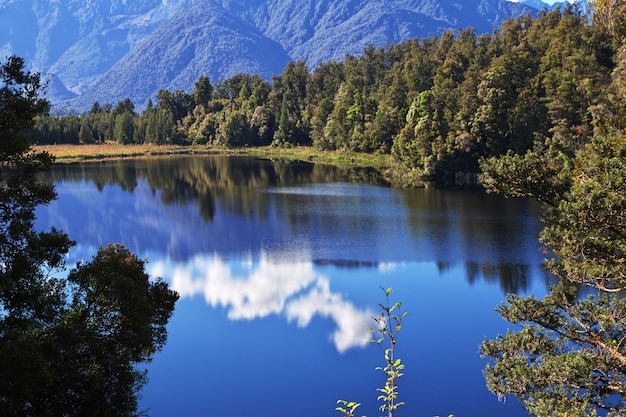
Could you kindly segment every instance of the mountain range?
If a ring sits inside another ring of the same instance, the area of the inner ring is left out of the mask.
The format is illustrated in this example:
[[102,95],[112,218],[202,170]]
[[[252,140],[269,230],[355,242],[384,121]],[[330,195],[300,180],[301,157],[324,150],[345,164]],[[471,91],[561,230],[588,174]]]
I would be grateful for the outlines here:
[[113,104],[128,97],[140,109],[161,89],[190,91],[199,75],[207,75],[213,83],[240,73],[258,74],[269,81],[274,74],[280,74],[289,61],[305,60],[310,70],[328,60],[341,60],[348,54],[356,55],[369,45],[380,47],[417,37],[422,38],[472,26],[478,33],[491,33],[504,19],[528,13],[536,13],[539,7],[551,7],[537,0],[528,3],[499,0],[147,0],[0,0],[0,58],[14,54],[25,58],[29,69],[42,72],[48,81],[47,95],[57,111],[87,111],[95,101]]

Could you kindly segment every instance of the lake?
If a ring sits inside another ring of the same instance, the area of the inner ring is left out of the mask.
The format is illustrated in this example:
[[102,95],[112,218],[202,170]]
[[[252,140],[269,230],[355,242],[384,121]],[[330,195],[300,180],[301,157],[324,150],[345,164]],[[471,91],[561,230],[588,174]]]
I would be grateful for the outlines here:
[[385,376],[374,368],[385,365],[382,351],[368,340],[367,328],[385,300],[382,288],[392,287],[391,302],[400,301],[407,316],[397,341],[397,354],[407,367],[398,383],[399,398],[406,403],[395,416],[526,416],[522,407],[513,397],[502,403],[486,389],[482,371],[486,363],[477,353],[481,341],[505,332],[510,326],[493,309],[510,293],[543,295],[550,280],[541,267],[542,259],[537,238],[540,228],[537,205],[527,199],[508,199],[476,191],[402,190],[380,185],[380,175],[374,171],[240,157],[190,156],[55,166],[49,178],[56,185],[58,200],[38,211],[38,228],[58,227],[78,242],[68,255],[70,263],[90,259],[99,246],[118,241],[149,261],[147,271],[168,281],[182,296],[170,323],[168,343],[149,366],[149,378],[140,405],[152,416],[341,416],[335,409],[338,398],[362,403],[357,415],[379,416],[376,388],[384,384]]

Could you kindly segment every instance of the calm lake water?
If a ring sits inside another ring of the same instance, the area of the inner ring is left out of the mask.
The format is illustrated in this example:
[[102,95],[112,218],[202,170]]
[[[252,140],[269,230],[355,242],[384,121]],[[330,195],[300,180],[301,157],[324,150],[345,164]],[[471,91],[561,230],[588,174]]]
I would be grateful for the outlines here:
[[494,310],[508,292],[545,294],[548,279],[541,267],[542,259],[537,238],[540,226],[534,202],[467,191],[401,190],[375,185],[379,175],[369,170],[345,170],[302,163],[285,163],[241,157],[180,157],[150,160],[56,166],[50,177],[55,184],[60,198],[38,212],[38,228],[60,227],[79,243],[69,253],[70,263],[90,259],[100,245],[121,241],[140,256],[149,258],[148,271],[166,280],[182,295],[169,326],[169,342],[149,367],[149,381],[140,404],[152,416],[341,416],[335,409],[337,398],[362,402],[358,415],[379,416],[376,388],[384,384],[384,375],[374,368],[385,365],[382,351],[368,341],[367,329],[385,296],[379,287],[393,287],[392,301],[401,300],[408,315],[398,339],[397,354],[407,366],[399,384],[400,399],[406,402],[396,416],[525,416],[524,410],[513,397],[502,403],[486,389],[482,371],[486,363],[477,353],[481,341],[505,332],[509,326]]

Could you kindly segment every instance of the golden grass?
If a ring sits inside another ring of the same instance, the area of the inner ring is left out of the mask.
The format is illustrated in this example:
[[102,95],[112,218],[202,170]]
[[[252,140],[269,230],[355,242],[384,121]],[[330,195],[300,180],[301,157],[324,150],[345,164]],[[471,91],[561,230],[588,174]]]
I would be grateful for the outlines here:
[[323,151],[303,146],[290,148],[270,147],[238,148],[234,149],[218,147],[195,146],[159,145],[150,144],[134,145],[112,144],[68,145],[37,145],[32,147],[37,151],[46,151],[55,156],[58,162],[93,161],[108,159],[133,158],[143,158],[167,155],[194,154],[239,155],[248,155],[269,158],[278,158],[290,160],[299,160],[336,165],[343,165],[366,166],[381,168],[389,167],[391,163],[391,155],[369,154],[341,151]]
[[191,147],[173,146],[162,146],[149,144],[139,145],[103,144],[77,145],[36,145],[32,148],[37,151],[44,151],[48,152],[56,157],[58,162],[65,162],[87,160],[96,160],[116,158],[137,157],[148,157],[154,155],[158,155],[182,153],[184,148],[186,152],[192,152]]

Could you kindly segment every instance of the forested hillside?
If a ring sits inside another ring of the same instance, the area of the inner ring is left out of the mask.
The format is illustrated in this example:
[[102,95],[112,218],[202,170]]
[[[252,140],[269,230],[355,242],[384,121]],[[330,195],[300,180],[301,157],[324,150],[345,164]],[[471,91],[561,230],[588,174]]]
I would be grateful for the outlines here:
[[[536,11],[529,6],[504,0],[197,0],[162,1],[158,0],[88,0],[0,0],[0,57],[16,55],[24,58],[28,69],[41,72],[50,83],[47,96],[57,114],[86,111],[94,101],[115,102],[128,97],[143,110],[149,97],[153,97],[161,89],[182,89],[189,92],[194,80],[206,74],[213,83],[242,72],[260,75],[269,81],[274,74],[280,73],[289,60],[305,60],[311,69],[329,59],[342,60],[346,54],[357,54],[369,44],[379,47],[418,36],[425,37],[471,25],[480,33],[490,32],[506,18]],[[159,83],[158,87],[145,80],[147,71]]]
[[507,20],[491,35],[478,35],[471,29],[402,42],[385,48],[366,48],[359,56],[347,56],[345,60],[324,62],[311,71],[303,61],[291,62],[269,83],[257,75],[241,74],[213,84],[204,75],[196,81],[192,92],[162,90],[139,115],[129,99],[112,104],[98,103],[87,114],[59,117],[41,117],[36,122],[38,143],[94,143],[112,141],[123,143],[166,143],[220,145],[233,147],[266,145],[287,146],[303,145],[327,149],[392,153],[396,162],[392,175],[396,184],[419,185],[423,179],[434,179],[443,184],[456,184],[478,172],[478,159],[512,151],[520,153],[530,149],[557,149],[565,155],[585,142],[596,131],[625,128],[624,89],[625,54],[623,9],[602,14],[599,8],[592,19],[574,6]]

